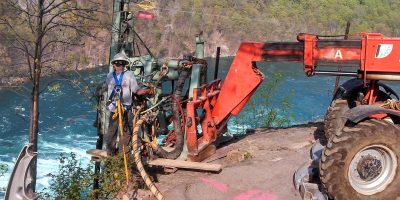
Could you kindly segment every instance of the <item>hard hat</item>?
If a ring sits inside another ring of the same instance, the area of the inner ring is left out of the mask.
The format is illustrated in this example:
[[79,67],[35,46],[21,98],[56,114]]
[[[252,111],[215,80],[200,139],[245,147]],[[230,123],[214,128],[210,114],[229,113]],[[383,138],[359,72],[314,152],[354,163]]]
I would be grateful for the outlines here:
[[129,62],[128,57],[126,56],[124,52],[119,52],[121,53],[117,53],[113,58],[111,62],[113,64],[115,63],[113,62],[120,61],[124,61],[126,66],[127,64],[128,66]]

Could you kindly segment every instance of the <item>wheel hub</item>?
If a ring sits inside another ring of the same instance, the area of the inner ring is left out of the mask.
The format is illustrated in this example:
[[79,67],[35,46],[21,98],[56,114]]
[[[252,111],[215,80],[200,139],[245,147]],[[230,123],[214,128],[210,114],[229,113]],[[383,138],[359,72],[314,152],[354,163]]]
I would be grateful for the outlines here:
[[374,157],[370,155],[366,155],[368,156],[362,156],[360,161],[357,166],[357,171],[361,179],[366,181],[370,181],[379,176],[379,175],[382,171],[382,162]]
[[384,190],[393,180],[396,174],[397,162],[397,158],[394,152],[386,146],[380,144],[376,144],[365,147],[358,152],[353,158],[350,163],[348,171],[348,175],[349,181],[354,190],[361,194],[366,195],[372,195]]

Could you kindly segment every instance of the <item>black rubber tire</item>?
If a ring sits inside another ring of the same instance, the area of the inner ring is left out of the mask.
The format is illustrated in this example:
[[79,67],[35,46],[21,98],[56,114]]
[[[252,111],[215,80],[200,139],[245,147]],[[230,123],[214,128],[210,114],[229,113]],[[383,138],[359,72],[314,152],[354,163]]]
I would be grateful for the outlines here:
[[[350,97],[346,98],[342,97],[333,100],[329,108],[328,109],[324,119],[324,132],[326,140],[327,141],[334,135],[339,131],[341,131],[345,124],[346,120],[345,118],[342,118],[343,114],[350,109],[355,107],[357,104],[355,99]],[[382,102],[388,100],[386,99],[391,99],[389,95],[382,91],[379,91],[378,96],[376,102],[380,101]]]
[[352,108],[356,106],[356,104],[354,100],[347,100],[342,98],[338,98],[338,99],[333,100],[329,108],[328,109],[324,119],[324,132],[326,140],[328,140],[339,131],[341,131],[345,124],[346,120],[346,119],[342,118],[342,115],[347,111]]
[[[356,200],[360,200],[395,199],[400,197],[400,141],[400,129],[398,126],[383,120],[371,119],[360,123],[352,127],[344,127],[342,131],[335,134],[329,141],[322,155],[322,156],[319,168],[321,181],[328,193],[333,199],[340,200],[345,200],[349,199]],[[357,192],[351,185],[347,174],[348,172],[351,161],[357,153],[365,147],[376,144],[383,145],[392,150],[397,157],[397,162],[396,174],[393,181],[387,186],[385,190],[375,194],[367,196]]]

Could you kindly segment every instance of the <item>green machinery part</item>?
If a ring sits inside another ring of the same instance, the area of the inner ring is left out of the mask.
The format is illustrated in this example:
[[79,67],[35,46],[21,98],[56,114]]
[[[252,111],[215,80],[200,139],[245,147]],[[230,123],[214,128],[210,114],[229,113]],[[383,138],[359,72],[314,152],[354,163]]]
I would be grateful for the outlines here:
[[[160,130],[168,130],[168,120],[172,115],[176,137],[175,148],[172,152],[167,152],[160,145],[153,150],[160,157],[175,159],[179,156],[186,156],[184,139],[185,129],[179,126],[183,116],[181,101],[191,97],[193,89],[198,87],[206,82],[207,66],[204,60],[204,41],[200,33],[196,38],[196,51],[194,56],[181,59],[166,59],[156,58],[140,37],[138,33],[134,30],[135,20],[134,12],[130,10],[135,2],[128,0],[114,0],[113,7],[113,19],[111,44],[109,57],[111,58],[116,54],[123,51],[128,57],[130,62],[126,69],[133,71],[138,81],[138,85],[156,87],[157,94],[146,96],[140,115],[144,115],[148,112],[153,112],[156,108],[158,114],[157,121]],[[97,124],[99,138],[96,147],[98,149],[106,149],[103,140],[103,135],[107,133],[109,113],[106,109],[106,102],[109,95],[104,87],[98,94],[98,111],[96,120]],[[170,102],[170,106],[163,106],[165,97],[165,96],[173,96],[174,101]],[[172,85],[171,94],[166,93],[164,85]],[[100,173],[100,162],[96,163],[96,173]],[[183,85],[189,80],[187,91],[183,92],[184,88]],[[109,73],[113,70],[111,63],[109,65]],[[141,137],[149,137],[141,133]],[[143,56],[141,52],[147,52]],[[179,84],[174,85],[175,80]],[[199,60],[204,62],[195,62]]]

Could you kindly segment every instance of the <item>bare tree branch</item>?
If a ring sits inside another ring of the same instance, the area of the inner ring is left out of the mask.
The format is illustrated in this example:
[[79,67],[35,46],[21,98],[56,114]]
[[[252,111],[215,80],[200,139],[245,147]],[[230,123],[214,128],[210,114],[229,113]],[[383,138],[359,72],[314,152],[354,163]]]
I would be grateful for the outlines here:
[[59,12],[58,12],[55,14],[44,24],[43,29],[43,33],[44,33],[48,32],[46,30],[49,25],[58,17],[62,16],[62,15],[67,13],[72,11],[70,10],[72,9],[66,9],[64,10],[63,10]]
[[4,26],[5,24],[9,29],[10,30],[12,31],[14,38],[21,46],[26,46],[25,43],[33,43],[33,41],[31,41],[24,37],[20,35],[19,31],[15,29],[15,28],[7,19],[1,18],[0,17],[0,21],[2,21]]
[[[28,17],[37,17],[37,15],[35,16],[34,13],[36,12],[29,12],[27,8],[27,10],[23,9],[18,5],[18,1],[12,2],[14,1],[6,1],[6,2],[10,7],[16,11],[26,14]],[[30,3],[34,3],[31,1],[26,1],[26,7],[29,8]]]
[[60,2],[61,3],[56,4],[53,6],[51,5],[55,2],[54,1],[46,7],[44,9],[43,14],[45,14],[49,13],[53,10],[58,8],[63,5],[66,4],[72,0],[64,0]]
[[[44,11],[44,14],[48,13],[46,10],[50,8],[55,2],[55,0],[50,1],[52,2],[47,2],[48,4],[44,9],[45,13]],[[49,12],[50,12],[50,11],[49,10]]]
[[82,43],[75,43],[71,41],[67,40],[51,40],[47,42],[43,45],[43,46],[41,50],[42,51],[44,51],[48,46],[52,44],[59,43],[69,45],[82,45]]

